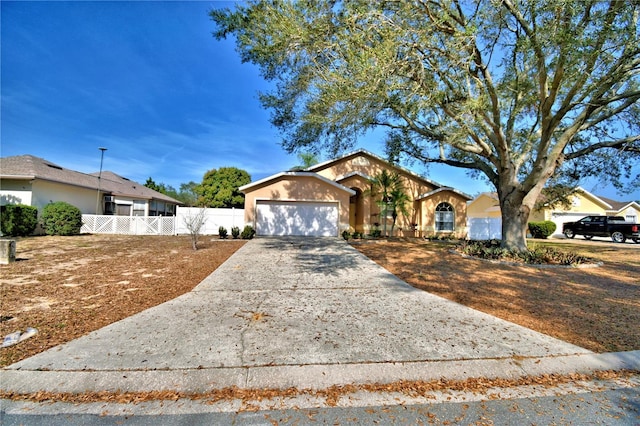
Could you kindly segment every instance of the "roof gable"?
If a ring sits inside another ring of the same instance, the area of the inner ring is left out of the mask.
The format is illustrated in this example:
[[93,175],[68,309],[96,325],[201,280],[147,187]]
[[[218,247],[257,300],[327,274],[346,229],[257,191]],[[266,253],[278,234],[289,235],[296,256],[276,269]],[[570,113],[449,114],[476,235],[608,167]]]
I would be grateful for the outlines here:
[[317,179],[338,189],[346,192],[351,195],[355,195],[355,191],[329,179],[312,172],[294,172],[281,172],[254,182],[239,187],[239,190],[244,193],[250,192],[260,187],[266,186],[282,178],[291,177],[308,177]]
[[[383,158],[364,149],[358,149],[360,150],[353,151],[335,159],[330,160],[317,164],[305,169],[305,171],[312,172],[318,172],[336,165],[339,163],[360,157],[366,157],[385,164],[388,168],[411,177],[427,185],[438,187],[443,187],[445,186],[432,180],[424,177],[412,171],[397,165],[391,163]],[[346,174],[340,177],[342,178],[346,177]]]

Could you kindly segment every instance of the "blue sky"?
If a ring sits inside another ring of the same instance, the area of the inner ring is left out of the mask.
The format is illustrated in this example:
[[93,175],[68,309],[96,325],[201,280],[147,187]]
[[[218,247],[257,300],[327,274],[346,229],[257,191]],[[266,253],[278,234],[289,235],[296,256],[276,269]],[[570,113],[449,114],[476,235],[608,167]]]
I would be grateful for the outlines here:
[[[255,181],[299,164],[296,154],[288,154],[280,147],[278,134],[268,121],[269,113],[260,107],[256,93],[269,87],[252,64],[241,64],[232,40],[216,41],[211,34],[214,28],[207,12],[214,7],[226,7],[232,3],[200,1],[120,1],[110,2],[76,1],[65,2],[1,1],[1,114],[0,153],[2,157],[25,154],[37,155],[67,168],[88,173],[98,171],[100,166],[100,147],[106,147],[103,168],[142,183],[149,177],[178,189],[180,184],[192,181],[199,183],[207,170],[227,166],[239,167],[249,172]],[[490,189],[484,182],[470,179],[463,171],[443,166],[432,166],[427,170],[416,164],[413,170],[445,185],[453,186],[472,195]],[[382,138],[374,134],[359,141],[358,146],[384,157]],[[620,199],[640,199],[640,191],[631,195],[617,196],[614,191],[591,184],[583,187],[598,194]]]

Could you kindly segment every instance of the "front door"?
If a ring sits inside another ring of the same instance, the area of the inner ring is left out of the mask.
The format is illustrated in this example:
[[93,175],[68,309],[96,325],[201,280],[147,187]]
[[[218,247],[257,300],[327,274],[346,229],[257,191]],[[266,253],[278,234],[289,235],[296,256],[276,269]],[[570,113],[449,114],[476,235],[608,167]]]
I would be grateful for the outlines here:
[[349,224],[351,228],[358,232],[364,232],[364,202],[362,192],[359,188],[350,188],[356,192],[356,194],[350,197],[349,213],[350,217]]

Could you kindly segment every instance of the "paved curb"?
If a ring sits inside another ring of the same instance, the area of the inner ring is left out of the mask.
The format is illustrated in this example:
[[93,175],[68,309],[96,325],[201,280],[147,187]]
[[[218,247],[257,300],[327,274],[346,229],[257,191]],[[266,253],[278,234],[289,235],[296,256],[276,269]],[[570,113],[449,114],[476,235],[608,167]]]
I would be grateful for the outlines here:
[[4,391],[19,393],[33,393],[45,390],[50,392],[73,393],[108,391],[114,392],[175,391],[190,393],[200,393],[235,386],[245,389],[276,388],[322,389],[349,384],[390,383],[401,381],[428,381],[441,379],[458,380],[481,377],[492,379],[512,379],[549,374],[589,373],[604,370],[631,370],[640,371],[640,351],[611,353],[566,355],[538,358],[518,358],[388,363],[373,363],[255,367],[239,368],[213,368],[158,371],[42,371],[0,370],[0,380]]

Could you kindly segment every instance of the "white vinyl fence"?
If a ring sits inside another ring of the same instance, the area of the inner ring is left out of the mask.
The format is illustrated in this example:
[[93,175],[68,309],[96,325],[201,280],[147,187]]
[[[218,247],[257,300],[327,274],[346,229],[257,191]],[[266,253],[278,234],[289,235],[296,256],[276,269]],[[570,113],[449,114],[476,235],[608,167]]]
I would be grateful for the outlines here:
[[[244,227],[244,209],[206,208],[205,211],[205,221],[200,232],[203,235],[218,235],[218,228],[223,225],[231,236],[231,227],[237,227],[241,229]],[[176,214],[175,234],[189,234],[186,223],[192,218],[196,217],[203,209],[192,207],[178,207]]]
[[82,214],[83,225],[80,233],[107,234],[136,235],[174,235],[176,217],[151,216],[147,217],[141,216],[123,216]]
[[[135,235],[166,235],[189,234],[186,223],[190,218],[195,217],[203,208],[177,207],[176,216],[122,216],[82,214],[83,225],[80,233]],[[242,229],[244,225],[244,209],[216,209],[206,208],[205,213],[205,221],[200,231],[201,235],[217,235],[220,226],[225,226],[230,236],[232,227],[236,226]]]

